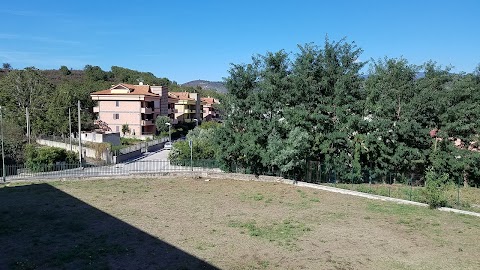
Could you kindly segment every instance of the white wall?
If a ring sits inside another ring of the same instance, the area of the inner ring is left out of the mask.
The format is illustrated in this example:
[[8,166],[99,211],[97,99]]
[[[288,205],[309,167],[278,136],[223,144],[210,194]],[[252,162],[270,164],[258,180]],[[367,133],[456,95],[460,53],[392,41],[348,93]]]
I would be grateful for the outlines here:
[[[37,139],[36,141],[38,144],[48,146],[61,148],[66,150],[70,150],[70,145],[66,143],[59,142],[46,140],[42,139]],[[83,156],[85,156],[91,158],[96,159],[96,150],[82,146]],[[100,158],[108,163],[112,163],[112,157],[109,151],[108,150],[103,153],[102,154]],[[78,152],[78,145],[72,144],[72,151],[79,153]]]

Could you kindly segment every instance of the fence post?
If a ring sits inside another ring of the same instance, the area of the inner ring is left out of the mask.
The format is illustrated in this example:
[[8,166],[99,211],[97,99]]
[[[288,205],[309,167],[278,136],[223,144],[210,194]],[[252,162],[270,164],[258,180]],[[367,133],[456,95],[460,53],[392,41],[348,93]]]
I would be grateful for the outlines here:
[[410,179],[410,187],[411,185],[410,194],[410,201],[412,201],[412,197],[413,187],[413,176],[411,176]]
[[459,208],[460,204],[460,184],[461,178],[460,176],[457,184],[457,205]]
[[392,176],[390,172],[389,177],[389,186],[388,184],[389,189],[388,187],[389,193],[389,197],[391,197],[391,187],[392,181],[391,180]]
[[336,188],[337,184],[337,177],[335,169],[334,171],[334,185]]
[[350,181],[351,181],[352,186],[352,190],[356,190],[354,189],[355,177],[354,170],[352,167],[352,176]]

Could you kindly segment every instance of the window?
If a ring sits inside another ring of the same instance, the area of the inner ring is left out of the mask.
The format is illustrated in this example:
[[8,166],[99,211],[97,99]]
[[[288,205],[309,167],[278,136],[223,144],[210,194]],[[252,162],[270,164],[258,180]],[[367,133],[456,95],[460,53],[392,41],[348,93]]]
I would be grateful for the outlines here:
[[113,119],[118,120],[119,118],[119,114],[113,114]]
[[116,101],[116,107],[119,107],[119,101]]

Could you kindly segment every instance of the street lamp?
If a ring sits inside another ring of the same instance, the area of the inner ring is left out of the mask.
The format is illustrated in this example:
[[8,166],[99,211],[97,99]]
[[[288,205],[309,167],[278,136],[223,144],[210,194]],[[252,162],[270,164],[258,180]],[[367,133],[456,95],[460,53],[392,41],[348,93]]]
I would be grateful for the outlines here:
[[196,122],[196,126],[198,127],[198,119],[195,118],[192,120]]
[[0,135],[1,139],[1,144],[2,162],[2,176],[3,182],[6,182],[6,178],[5,163],[4,143],[3,129],[3,121],[2,108],[0,105],[0,127],[1,131]]
[[164,123],[169,126],[169,142],[171,142],[171,124],[169,123]]

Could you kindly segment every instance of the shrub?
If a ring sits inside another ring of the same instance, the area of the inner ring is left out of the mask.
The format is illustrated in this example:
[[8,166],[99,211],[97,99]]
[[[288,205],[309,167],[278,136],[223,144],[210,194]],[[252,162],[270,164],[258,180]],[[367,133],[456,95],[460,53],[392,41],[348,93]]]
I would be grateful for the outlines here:
[[25,151],[26,163],[27,167],[33,171],[41,171],[52,170],[57,162],[64,162],[67,164],[74,164],[78,163],[77,153],[71,151],[67,151],[64,149],[52,147],[36,147],[32,145],[27,145]]
[[433,208],[444,207],[448,205],[446,193],[447,188],[448,190],[449,175],[446,173],[440,174],[435,171],[431,169],[426,172],[425,195],[426,201],[432,209]]

